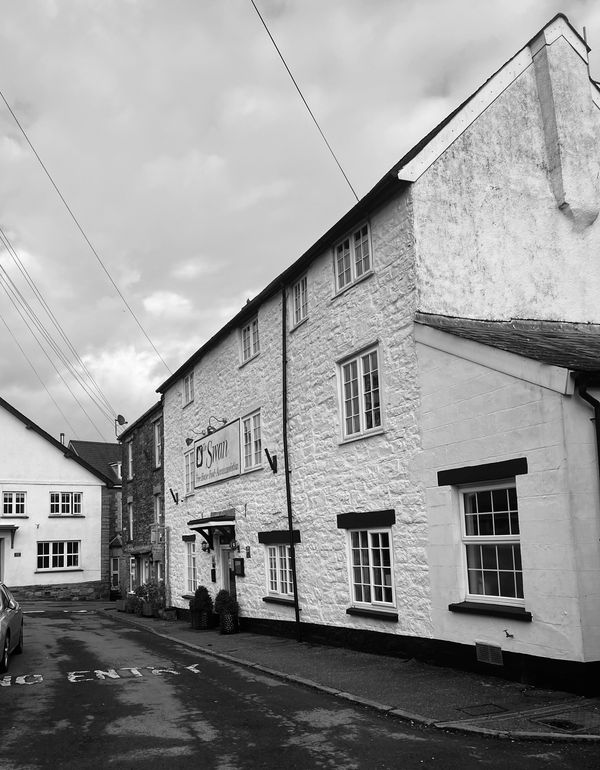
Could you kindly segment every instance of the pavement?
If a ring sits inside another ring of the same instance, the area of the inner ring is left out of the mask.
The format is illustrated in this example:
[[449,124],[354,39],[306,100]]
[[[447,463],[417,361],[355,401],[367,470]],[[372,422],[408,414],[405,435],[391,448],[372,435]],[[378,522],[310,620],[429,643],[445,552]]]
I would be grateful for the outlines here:
[[221,635],[218,629],[193,630],[189,622],[142,617],[117,611],[114,602],[23,602],[24,613],[56,610],[100,613],[121,625],[142,627],[159,636],[198,652],[304,686],[309,687],[375,710],[388,716],[437,729],[519,740],[560,741],[600,741],[600,698],[588,698],[561,691],[542,689],[493,677],[428,664],[412,659],[401,659],[244,631],[230,635]]

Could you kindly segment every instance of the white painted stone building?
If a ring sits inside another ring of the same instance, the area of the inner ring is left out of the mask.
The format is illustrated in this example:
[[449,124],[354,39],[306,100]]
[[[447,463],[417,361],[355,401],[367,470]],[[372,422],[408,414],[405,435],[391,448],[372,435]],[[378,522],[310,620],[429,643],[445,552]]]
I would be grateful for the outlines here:
[[0,397],[0,490],[2,494],[2,509],[0,513],[0,578],[20,598],[48,598],[95,599],[108,597],[108,524],[109,498],[106,491],[114,482],[46,432]]
[[260,293],[159,388],[164,397],[164,460],[169,589],[172,603],[183,609],[196,584],[235,590],[246,626],[476,666],[489,664],[508,674],[578,686],[600,665],[600,499],[594,414],[599,418],[600,352],[599,175],[600,93],[587,71],[587,45],[564,17],[558,16],[461,106],[426,137],[307,252]]

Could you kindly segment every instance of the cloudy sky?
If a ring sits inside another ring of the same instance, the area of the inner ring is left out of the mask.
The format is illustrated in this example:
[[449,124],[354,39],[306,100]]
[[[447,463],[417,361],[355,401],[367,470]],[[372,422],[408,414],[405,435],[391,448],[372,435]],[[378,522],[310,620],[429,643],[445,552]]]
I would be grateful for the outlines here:
[[[0,395],[53,435],[92,440],[114,440],[114,413],[122,413],[131,423],[158,399],[155,389],[252,297],[299,256],[354,204],[352,192],[329,154],[249,0],[0,0],[0,285]],[[587,29],[593,77],[600,79],[600,5],[592,0],[254,0],[359,197],[363,196],[405,152],[490,76],[560,10],[578,30]],[[55,338],[60,333],[35,296],[35,287],[109,403],[101,411],[46,339],[38,344],[9,297],[19,293]],[[78,228],[43,167],[48,172],[85,235]]]

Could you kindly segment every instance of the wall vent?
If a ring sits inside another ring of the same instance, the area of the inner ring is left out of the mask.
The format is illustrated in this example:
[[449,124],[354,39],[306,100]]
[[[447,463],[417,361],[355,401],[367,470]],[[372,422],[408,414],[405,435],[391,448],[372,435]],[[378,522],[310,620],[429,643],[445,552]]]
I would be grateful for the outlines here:
[[495,645],[484,642],[476,641],[475,645],[477,661],[480,662],[489,664],[503,666],[503,659],[502,650],[500,646]]

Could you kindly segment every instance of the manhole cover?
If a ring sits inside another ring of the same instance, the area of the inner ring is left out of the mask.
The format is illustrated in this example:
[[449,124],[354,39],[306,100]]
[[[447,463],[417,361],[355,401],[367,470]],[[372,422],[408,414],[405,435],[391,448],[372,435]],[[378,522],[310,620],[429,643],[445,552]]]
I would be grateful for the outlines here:
[[501,713],[506,711],[506,709],[495,704],[480,704],[458,709],[472,716],[486,716]]
[[565,718],[547,718],[543,719],[533,720],[551,728],[560,730],[564,732],[573,733],[581,732],[585,730],[585,726],[581,724]]

